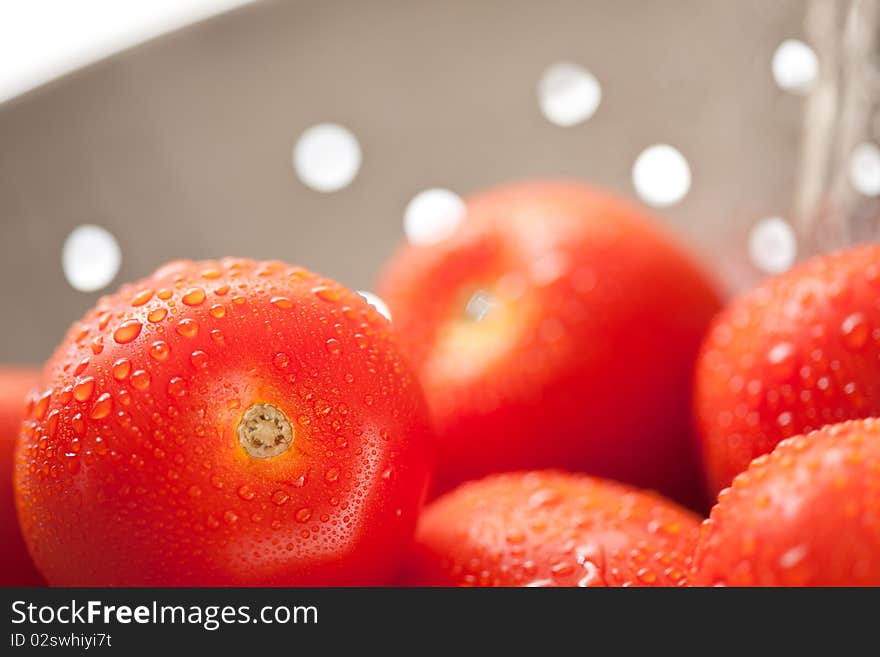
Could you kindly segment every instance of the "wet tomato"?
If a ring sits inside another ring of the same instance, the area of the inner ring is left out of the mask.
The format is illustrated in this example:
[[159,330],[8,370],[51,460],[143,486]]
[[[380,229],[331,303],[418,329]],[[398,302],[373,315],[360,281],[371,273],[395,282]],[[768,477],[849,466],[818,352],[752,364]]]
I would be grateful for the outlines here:
[[734,301],[713,323],[698,360],[695,391],[695,411],[709,483],[714,494],[730,483],[734,476],[745,469],[753,458],[770,451],[780,440],[836,422],[880,415],[880,304],[876,303],[880,292],[880,246],[870,245],[817,258],[777,277]]
[[532,182],[493,189],[468,199],[466,215],[452,235],[434,244],[406,246],[389,265],[378,288],[392,311],[394,329],[400,342],[419,371],[439,434],[435,491],[443,491],[464,480],[497,471],[551,467],[585,471],[658,490],[696,506],[705,500],[691,430],[691,382],[699,343],[720,302],[709,280],[684,250],[641,210],[604,192],[571,182]]
[[0,372],[0,586],[38,586],[46,584],[36,570],[29,555],[19,527],[13,495],[13,454],[15,444],[25,412],[26,395],[37,385],[39,371],[35,369],[16,367],[1,367]]
[[410,540],[427,483],[431,443],[426,411],[418,385],[390,341],[388,322],[359,296],[332,281],[281,263],[228,259],[217,262],[176,262],[106,298],[73,327],[46,367],[16,454],[16,494],[23,532],[37,564],[52,585],[234,585],[380,584],[395,578],[402,552]]
[[868,419],[832,425],[807,435],[784,440],[770,453],[759,457],[723,491],[709,518],[703,525],[695,557],[694,583],[699,585],[762,586],[879,586],[880,580],[880,420]]
[[422,515],[407,575],[408,584],[431,586],[676,586],[685,585],[700,521],[694,514],[657,495],[605,480],[551,471],[493,475],[479,481],[466,483],[430,504]]

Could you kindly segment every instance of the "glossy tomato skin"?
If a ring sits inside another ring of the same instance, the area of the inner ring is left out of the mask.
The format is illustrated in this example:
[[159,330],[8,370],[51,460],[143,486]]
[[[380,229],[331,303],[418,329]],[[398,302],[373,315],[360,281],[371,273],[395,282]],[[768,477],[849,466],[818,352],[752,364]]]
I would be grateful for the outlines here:
[[601,191],[574,182],[530,182],[505,186],[478,194],[467,201],[467,216],[451,237],[429,246],[404,246],[386,269],[378,289],[391,308],[395,333],[420,373],[438,432],[438,462],[435,472],[435,492],[446,490],[464,480],[503,470],[555,467],[584,471],[656,489],[695,506],[705,501],[692,435],[690,402],[694,360],[704,331],[720,303],[714,288],[691,258],[640,209]]
[[40,373],[36,368],[14,367],[1,367],[0,372],[0,586],[44,586],[45,582],[37,571],[29,555],[19,527],[13,492],[13,456],[15,444],[24,415],[26,396],[37,383]]
[[[418,385],[389,338],[388,322],[358,295],[332,281],[283,263],[227,259],[217,262],[176,262],[100,301],[70,332],[46,367],[42,386],[32,404],[17,453],[17,499],[23,530],[35,560],[52,585],[367,585],[391,582],[412,533],[427,484],[432,446],[427,414]],[[294,435],[286,452],[267,458],[253,458],[240,441],[237,428],[254,404],[269,404],[283,412]]]
[[421,517],[406,583],[421,586],[685,586],[699,526],[698,516],[655,494],[606,480],[554,471],[536,471],[493,475],[479,481],[469,482],[429,504]]
[[880,415],[880,246],[871,245],[817,258],[769,281],[738,299],[716,318],[701,350],[697,368],[694,405],[707,475],[713,494],[724,487],[756,457],[770,451],[780,440],[840,421]]
[[695,557],[694,585],[764,586],[879,586],[880,580],[880,420],[866,419],[831,425],[807,435],[785,439],[769,454],[760,456],[723,491],[709,518],[703,525]]

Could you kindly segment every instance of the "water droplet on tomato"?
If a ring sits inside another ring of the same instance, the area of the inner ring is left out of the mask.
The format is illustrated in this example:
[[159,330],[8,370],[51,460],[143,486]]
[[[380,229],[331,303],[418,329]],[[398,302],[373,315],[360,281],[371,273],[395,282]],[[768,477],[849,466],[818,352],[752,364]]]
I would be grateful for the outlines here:
[[328,302],[337,302],[341,297],[341,292],[338,288],[326,286],[319,286],[312,289],[313,293],[319,298]]
[[158,361],[163,361],[168,358],[170,351],[170,347],[167,342],[160,340],[152,344],[149,351],[151,357]]
[[245,484],[241,486],[237,489],[237,494],[241,499],[245,501],[249,501],[253,500],[256,494],[252,488]]
[[153,289],[146,288],[139,291],[132,299],[131,304],[133,307],[137,307],[141,306],[145,304],[152,299],[155,293]]
[[226,314],[226,307],[222,304],[216,304],[210,307],[209,313],[214,317],[218,319],[223,318]]
[[130,382],[133,387],[140,391],[146,391],[149,387],[151,383],[151,377],[145,370],[139,369],[131,374]]
[[115,379],[121,381],[126,379],[129,375],[131,371],[131,362],[126,358],[121,358],[114,363],[112,370],[112,374]]
[[87,357],[80,361],[76,367],[73,372],[74,376],[80,376],[89,364],[90,359]]
[[182,397],[186,395],[186,383],[184,379],[178,376],[174,376],[168,381],[167,390],[168,394],[175,397]]
[[289,501],[290,497],[285,491],[279,489],[274,492],[270,498],[272,503],[278,506],[281,506],[285,504]]
[[206,294],[203,288],[199,287],[195,287],[187,290],[184,294],[181,299],[184,304],[190,306],[197,306],[204,302]]
[[73,388],[73,398],[80,402],[83,402],[89,399],[93,393],[95,385],[95,379],[92,377],[85,377],[76,383]]
[[281,296],[276,296],[271,299],[270,303],[275,306],[282,309],[289,309],[293,307],[293,302],[289,298]]
[[115,341],[120,344],[124,344],[129,343],[138,337],[142,329],[142,323],[137,320],[127,320],[120,325],[115,331],[113,335]]
[[858,350],[865,346],[870,332],[870,328],[867,320],[863,313],[858,312],[852,314],[845,318],[841,325],[841,334],[843,343],[845,347],[851,350]]
[[311,509],[307,507],[303,507],[298,510],[295,515],[296,522],[303,523],[308,522],[312,515]]
[[340,354],[341,350],[341,346],[340,341],[334,338],[331,338],[326,341],[326,348],[329,354],[335,356]]
[[276,368],[280,370],[284,370],[289,366],[290,360],[289,356],[286,353],[280,352],[275,355],[273,359],[273,363]]
[[89,417],[93,420],[103,419],[109,415],[112,409],[112,399],[109,393],[105,392],[98,397],[92,409]]
[[208,364],[208,357],[207,353],[201,350],[196,350],[191,353],[190,360],[194,368],[203,370],[207,368]]
[[184,337],[191,338],[197,335],[199,328],[198,324],[195,320],[188,318],[180,320],[176,328],[178,334]]
[[151,310],[147,317],[148,321],[152,323],[157,323],[162,321],[167,315],[167,308],[162,307]]

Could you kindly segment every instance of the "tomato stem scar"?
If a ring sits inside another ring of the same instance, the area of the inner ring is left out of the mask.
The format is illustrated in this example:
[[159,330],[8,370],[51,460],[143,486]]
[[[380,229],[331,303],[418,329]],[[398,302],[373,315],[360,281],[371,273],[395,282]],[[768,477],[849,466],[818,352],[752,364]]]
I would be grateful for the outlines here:
[[279,456],[289,449],[293,441],[293,428],[285,413],[274,405],[262,402],[256,402],[247,409],[242,416],[237,427],[239,442],[250,457],[260,459],[265,459]]

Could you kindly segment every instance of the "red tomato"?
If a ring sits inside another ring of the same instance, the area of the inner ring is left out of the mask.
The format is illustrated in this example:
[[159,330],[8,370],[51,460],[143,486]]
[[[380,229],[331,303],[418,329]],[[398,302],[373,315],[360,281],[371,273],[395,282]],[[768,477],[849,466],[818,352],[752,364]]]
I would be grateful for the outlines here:
[[722,492],[710,518],[704,523],[696,552],[694,583],[700,585],[769,586],[880,586],[880,420],[868,419],[829,426],[805,436],[794,437],[781,442],[771,453],[755,459],[746,471],[735,478],[731,487]]
[[406,246],[390,264],[378,289],[391,308],[395,334],[419,371],[439,434],[435,489],[440,492],[464,480],[496,471],[550,467],[581,470],[663,491],[677,499],[695,504],[704,499],[690,425],[691,373],[701,337],[720,303],[714,289],[689,256],[642,211],[599,190],[568,182],[532,182],[493,189],[467,201],[467,216],[451,237],[428,246]]
[[344,585],[388,583],[396,576],[399,560],[410,539],[427,484],[431,449],[427,415],[420,389],[390,341],[387,321],[354,293],[332,281],[281,263],[228,259],[217,262],[177,262],[103,300],[74,327],[45,368],[43,388],[33,400],[17,454],[17,498],[24,534],[37,563],[52,585]]
[[28,368],[2,367],[0,371],[0,586],[41,586],[46,584],[33,565],[20,531],[14,502],[12,478],[15,441],[23,419],[26,395],[37,383],[39,375],[38,370]]
[[707,337],[698,362],[695,391],[695,410],[710,487],[716,493],[747,467],[752,459],[771,450],[780,440],[839,421],[880,415],[880,246],[872,245],[817,258],[771,280],[732,303],[715,321]]
[[654,494],[593,477],[549,471],[494,475],[479,481],[466,483],[430,504],[420,518],[415,547],[407,576],[408,584],[427,586],[684,586],[700,522],[696,515]]

